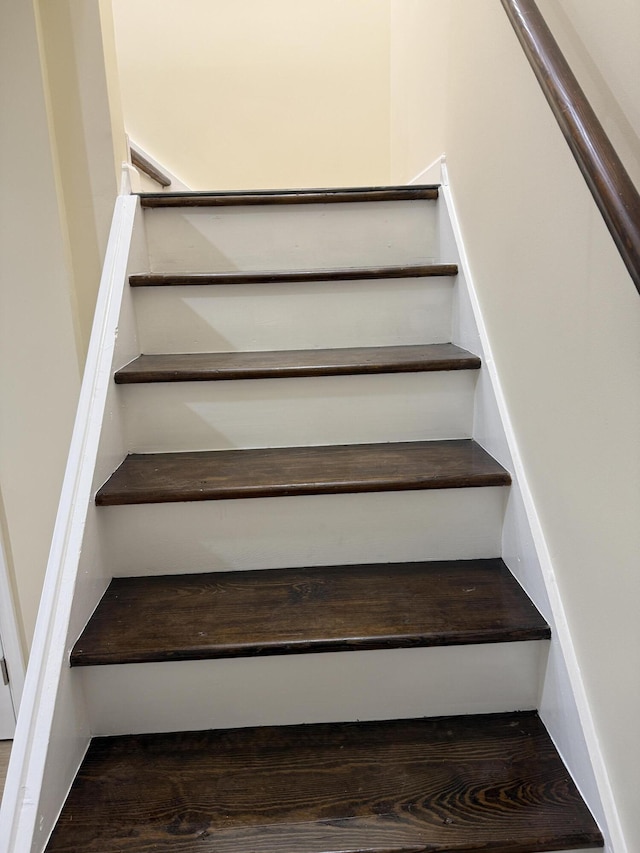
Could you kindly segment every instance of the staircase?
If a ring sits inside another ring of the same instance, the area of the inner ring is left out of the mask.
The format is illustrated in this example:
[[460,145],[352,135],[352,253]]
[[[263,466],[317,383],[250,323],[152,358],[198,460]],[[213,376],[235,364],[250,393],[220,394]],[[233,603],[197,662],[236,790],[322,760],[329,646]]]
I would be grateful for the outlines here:
[[196,853],[407,853],[411,851],[529,853],[600,848],[603,840],[536,712],[550,637],[549,627],[501,559],[501,530],[511,475],[474,440],[474,395],[481,359],[451,342],[457,268],[439,257],[438,187],[246,193],[160,193],[141,196],[148,257],[129,277],[141,355],[115,371],[118,411],[129,452],[95,494],[100,545],[113,579],[71,652],[70,663],[86,697],[94,738],[47,847],[48,853]]

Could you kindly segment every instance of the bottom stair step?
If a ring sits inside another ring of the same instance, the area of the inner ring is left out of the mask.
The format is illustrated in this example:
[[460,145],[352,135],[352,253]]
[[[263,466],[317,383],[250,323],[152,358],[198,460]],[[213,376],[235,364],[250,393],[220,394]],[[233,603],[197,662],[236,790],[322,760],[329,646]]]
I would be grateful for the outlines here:
[[536,713],[519,713],[386,722],[329,724],[101,738],[93,740],[47,848],[47,853],[215,853],[444,853],[491,853],[539,853],[543,851],[585,850],[603,846],[601,836]]

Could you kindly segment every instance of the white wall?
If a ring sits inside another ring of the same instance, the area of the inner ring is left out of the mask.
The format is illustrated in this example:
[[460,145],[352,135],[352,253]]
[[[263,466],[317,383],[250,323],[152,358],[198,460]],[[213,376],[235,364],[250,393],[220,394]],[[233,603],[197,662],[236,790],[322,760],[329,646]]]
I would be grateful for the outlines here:
[[226,189],[387,183],[389,176],[389,0],[165,0],[113,0],[126,127],[132,138],[193,188]]
[[[450,74],[447,92],[447,162],[471,265],[514,427],[547,538],[601,748],[630,851],[640,849],[640,817],[637,808],[640,744],[634,730],[640,711],[640,622],[638,618],[640,529],[640,301],[499,4],[490,0],[452,0]],[[554,4],[571,10],[572,30],[566,41],[584,31],[584,42],[598,43],[596,21],[601,19],[605,45],[594,50],[593,63],[605,62],[609,83],[623,104],[633,94],[636,109],[640,97],[640,75],[634,72],[637,62],[615,57],[628,51],[636,57],[637,10],[621,0],[607,5],[583,0]],[[636,119],[632,110],[626,132]]]

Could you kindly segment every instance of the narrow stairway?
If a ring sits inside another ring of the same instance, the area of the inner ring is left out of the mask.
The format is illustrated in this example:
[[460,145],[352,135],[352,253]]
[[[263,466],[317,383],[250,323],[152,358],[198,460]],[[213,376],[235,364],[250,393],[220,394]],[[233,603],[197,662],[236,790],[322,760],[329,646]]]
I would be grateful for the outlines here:
[[501,528],[511,475],[473,439],[474,390],[481,359],[451,343],[456,266],[438,257],[437,186],[247,193],[160,193],[141,196],[149,265],[130,274],[141,355],[114,374],[131,451],[95,495],[114,578],[71,653],[70,662],[93,710],[94,738],[46,850],[50,853],[427,853],[536,853],[601,848],[603,839],[535,711],[551,631],[501,559]]

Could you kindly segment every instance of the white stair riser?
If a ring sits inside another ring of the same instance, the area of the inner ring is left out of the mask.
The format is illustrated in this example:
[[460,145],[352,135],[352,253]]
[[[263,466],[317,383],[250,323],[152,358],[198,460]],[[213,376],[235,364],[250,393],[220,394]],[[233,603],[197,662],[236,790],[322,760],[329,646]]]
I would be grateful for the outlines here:
[[254,726],[502,712],[535,709],[538,700],[541,677],[548,650],[548,641],[280,656],[209,661],[195,661],[90,667],[77,670],[84,682],[93,734],[98,735]]
[[403,265],[431,260],[438,254],[436,204],[428,201],[402,201],[397,202],[263,206],[200,208],[146,209],[145,220],[151,270],[160,272],[181,271],[200,272],[274,270],[389,265]]
[[141,352],[149,354],[177,352],[212,352],[304,349],[436,343],[450,342],[453,285],[450,277],[435,278],[246,285],[139,287],[133,289]]
[[145,575],[382,562],[487,558],[501,555],[501,529],[508,489],[501,487],[288,497],[104,507],[99,512],[100,531],[114,576]]
[[160,383],[121,386],[127,444],[130,451],[142,452],[361,443],[470,437],[473,420],[473,396],[477,370],[426,373],[203,382]]

